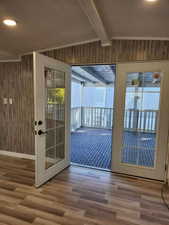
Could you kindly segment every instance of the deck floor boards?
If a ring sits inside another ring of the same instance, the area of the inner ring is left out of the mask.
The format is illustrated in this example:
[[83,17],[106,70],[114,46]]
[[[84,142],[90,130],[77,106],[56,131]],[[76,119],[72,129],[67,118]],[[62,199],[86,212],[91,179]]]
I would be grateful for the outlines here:
[[[102,168],[107,169],[111,169],[112,147],[112,134],[111,130],[105,129],[82,128],[77,130],[71,134],[71,162],[79,164],[94,167]],[[149,133],[143,133],[129,132],[125,131],[124,134],[124,142],[125,146],[122,157],[122,161],[126,163],[136,164],[142,166],[154,167],[154,156],[155,134]],[[140,146],[137,148],[136,150],[136,146]]]

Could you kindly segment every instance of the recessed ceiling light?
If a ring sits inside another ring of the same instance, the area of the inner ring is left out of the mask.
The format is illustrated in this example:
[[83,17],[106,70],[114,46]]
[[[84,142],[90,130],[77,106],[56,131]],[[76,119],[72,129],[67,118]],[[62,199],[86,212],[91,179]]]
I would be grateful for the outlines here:
[[146,0],[144,1],[151,2],[155,2],[159,0]]
[[16,26],[16,21],[11,19],[6,19],[2,21],[4,22],[3,23],[8,26]]

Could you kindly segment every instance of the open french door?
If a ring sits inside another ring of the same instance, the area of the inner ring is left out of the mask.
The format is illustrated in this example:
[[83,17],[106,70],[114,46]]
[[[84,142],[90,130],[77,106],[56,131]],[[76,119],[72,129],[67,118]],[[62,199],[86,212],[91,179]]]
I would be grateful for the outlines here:
[[168,142],[169,118],[169,62],[164,62],[136,63],[125,63],[117,65],[117,71],[115,105],[115,115],[113,137],[112,171],[116,172],[131,175],[160,180],[165,180],[165,170]]
[[70,79],[71,70],[70,66],[64,63],[34,52],[33,54],[34,70],[34,91],[35,113],[35,162],[35,167],[36,171],[35,178],[35,184],[37,188],[44,183],[70,165],[69,153],[70,139],[70,83],[71,77]]

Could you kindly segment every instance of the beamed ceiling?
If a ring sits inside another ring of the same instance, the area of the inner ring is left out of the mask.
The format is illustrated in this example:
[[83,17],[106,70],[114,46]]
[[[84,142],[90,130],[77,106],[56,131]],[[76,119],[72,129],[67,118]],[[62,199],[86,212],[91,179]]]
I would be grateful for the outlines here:
[[86,85],[87,84],[100,85],[105,86],[107,85],[112,86],[115,81],[115,76],[116,70],[115,65],[93,65],[91,66],[72,66],[72,75],[75,80],[82,82]]
[[[30,0],[26,1],[20,0],[0,0],[0,59],[7,59],[14,58],[18,56],[32,51],[65,46],[70,45],[74,45],[78,43],[89,42],[96,40],[101,40],[102,46],[110,45],[110,39],[159,39],[169,40],[169,0],[159,0],[155,3],[148,3],[144,0],[62,0]],[[17,20],[17,26],[12,28],[4,26],[2,22],[4,18],[11,18]]]

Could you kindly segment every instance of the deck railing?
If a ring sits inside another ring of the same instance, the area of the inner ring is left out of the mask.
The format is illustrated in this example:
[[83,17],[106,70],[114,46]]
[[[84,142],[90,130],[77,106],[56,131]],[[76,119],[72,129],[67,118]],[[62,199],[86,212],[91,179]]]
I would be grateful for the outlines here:
[[[74,130],[80,127],[101,128],[107,129],[111,129],[113,126],[113,110],[112,108],[92,107],[75,107],[77,108],[72,108],[71,113],[71,124],[72,130]],[[149,132],[154,133],[156,130],[158,118],[158,110],[141,110],[129,109],[125,111],[124,122],[124,129],[130,131],[136,131]]]
[[81,127],[82,125],[82,107],[75,107],[71,109],[71,129],[72,131],[77,129]]
[[158,110],[141,110],[129,109],[125,111],[124,122],[124,127],[126,130],[133,131],[140,130],[138,131],[149,132],[154,133],[156,131],[158,119]]
[[111,108],[93,107],[82,107],[82,119],[81,126],[84,127],[100,128],[111,129],[113,124],[113,109]]
[[[113,127],[113,108],[91,107],[75,107],[71,109],[71,130],[75,130],[81,127],[97,128],[110,129]],[[156,131],[158,118],[158,110],[143,110],[127,109],[126,111],[125,109],[124,124],[124,130],[131,131],[136,131],[149,132],[153,133]],[[64,120],[64,106],[60,105],[53,104],[48,107],[48,117],[51,118],[51,117],[57,120]]]

